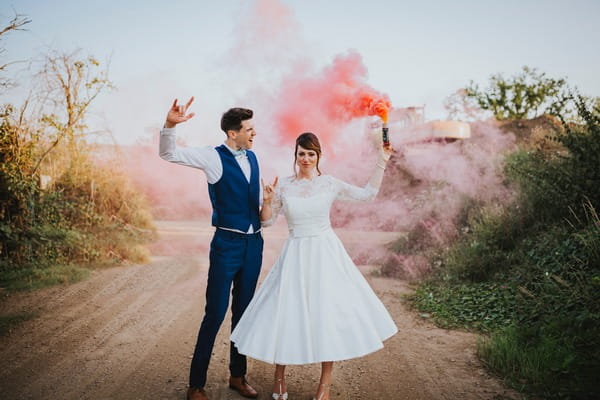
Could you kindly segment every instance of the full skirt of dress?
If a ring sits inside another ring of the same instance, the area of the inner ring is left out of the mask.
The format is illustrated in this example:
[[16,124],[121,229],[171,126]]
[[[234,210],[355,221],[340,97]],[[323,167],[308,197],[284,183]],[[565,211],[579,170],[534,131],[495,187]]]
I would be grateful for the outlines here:
[[268,363],[290,365],[344,360],[362,356],[383,348],[382,342],[396,333],[397,328],[391,317],[351,259],[334,231],[330,229],[316,236],[300,237],[288,237],[278,258],[232,333],[231,338],[240,353]]

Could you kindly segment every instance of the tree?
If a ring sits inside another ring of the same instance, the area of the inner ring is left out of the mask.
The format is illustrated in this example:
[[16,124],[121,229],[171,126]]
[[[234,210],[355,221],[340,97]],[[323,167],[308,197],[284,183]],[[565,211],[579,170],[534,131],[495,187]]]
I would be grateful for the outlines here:
[[447,118],[451,120],[473,121],[484,118],[484,112],[473,97],[467,96],[467,91],[463,88],[457,90],[444,100],[444,107],[448,113]]
[[540,72],[535,68],[524,66],[519,73],[510,78],[506,78],[500,73],[491,76],[488,87],[484,90],[472,81],[465,89],[465,96],[475,100],[481,109],[491,111],[494,117],[499,120],[514,119],[531,119],[545,113],[556,115],[565,115],[570,113],[573,97],[564,78],[556,79],[547,77],[545,73]]
[[[42,168],[51,155],[59,175],[70,169],[86,167],[90,163],[78,162],[86,159],[87,149],[79,150],[84,144],[82,138],[86,130],[85,117],[92,102],[106,87],[113,87],[107,77],[107,73],[93,57],[81,58],[78,51],[71,53],[54,52],[46,56],[37,76],[39,84],[34,95],[27,99],[21,107],[17,108],[12,105],[4,105],[0,113],[0,270],[27,265],[35,260],[55,261],[71,252],[73,226],[82,218],[79,209],[92,210],[84,191],[79,197],[70,198],[66,196],[64,187],[44,190],[40,183],[41,175],[49,173]],[[27,22],[23,19],[15,18],[9,27],[2,30],[15,29]],[[4,78],[0,90],[5,90],[14,83]]]
[[71,157],[75,155],[78,138],[86,133],[85,117],[91,103],[103,90],[113,88],[112,84],[108,79],[108,68],[100,70],[100,62],[92,56],[81,58],[78,50],[71,53],[54,52],[46,56],[45,63],[38,75],[43,86],[41,90],[45,102],[52,107],[51,111],[42,115],[41,122],[49,129],[48,136],[52,138],[49,145],[42,153],[33,171],[34,174],[48,155],[61,141],[65,140]]
[[[13,31],[25,30],[21,27],[31,22],[31,21],[24,16],[17,13],[10,22],[5,26],[0,29],[0,44],[3,38],[1,37]],[[19,61],[15,61],[9,62],[5,61],[3,56],[6,50],[3,46],[0,46],[0,75],[0,89],[5,90],[10,87],[14,84],[12,80],[3,76],[2,76],[6,71],[9,66],[18,62]]]

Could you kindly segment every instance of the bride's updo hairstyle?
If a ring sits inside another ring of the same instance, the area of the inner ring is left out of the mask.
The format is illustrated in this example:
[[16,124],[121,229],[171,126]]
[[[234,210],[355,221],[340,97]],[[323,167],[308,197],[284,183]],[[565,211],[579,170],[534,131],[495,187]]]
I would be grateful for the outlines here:
[[317,155],[317,159],[316,168],[318,175],[321,175],[321,171],[319,169],[319,162],[321,154],[321,148],[319,140],[317,136],[311,132],[305,132],[298,136],[295,147],[294,156],[294,172],[296,176],[297,174],[296,167],[298,147],[300,146],[307,150],[311,150],[315,151]]

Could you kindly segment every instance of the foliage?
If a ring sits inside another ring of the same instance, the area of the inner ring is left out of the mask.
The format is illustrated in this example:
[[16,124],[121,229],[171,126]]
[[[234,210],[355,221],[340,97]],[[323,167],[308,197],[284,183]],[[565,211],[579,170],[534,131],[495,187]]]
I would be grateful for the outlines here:
[[430,230],[422,223],[415,225],[408,233],[390,244],[389,249],[396,253],[415,254],[424,251],[433,244],[434,240],[431,236]]
[[19,109],[6,104],[0,116],[0,286],[13,290],[81,279],[86,273],[76,265],[123,262],[144,262],[148,255],[142,245],[153,236],[152,217],[145,199],[133,186],[125,174],[113,166],[93,159],[93,146],[86,140],[89,133],[86,123],[86,116],[92,103],[101,92],[113,87],[99,61],[92,57],[82,58],[78,51],[71,53],[53,52],[47,56],[36,77],[38,81],[36,96],[27,100]]
[[471,217],[468,226],[469,236],[472,240],[465,240],[457,242],[450,250],[445,253],[445,257],[442,263],[445,267],[448,275],[457,279],[473,282],[483,282],[498,272],[518,263],[520,260],[513,257],[507,259],[504,254],[511,251],[515,246],[515,242],[520,235],[520,231],[524,228],[523,223],[506,209],[494,205],[482,209]]
[[545,73],[540,72],[536,69],[524,66],[519,73],[510,78],[506,78],[501,74],[491,75],[488,88],[482,89],[472,81],[465,89],[464,95],[475,100],[481,109],[490,111],[497,120],[533,118],[545,113],[556,115],[569,111],[569,98],[566,80],[562,78],[558,79],[547,77]]
[[68,264],[59,264],[57,265],[50,265],[43,268],[37,266],[7,270],[2,272],[0,276],[0,286],[10,291],[37,289],[59,284],[74,283],[86,278],[89,274],[89,269],[84,267]]
[[[38,176],[30,174],[37,162],[36,157],[40,146],[34,141],[23,141],[24,146],[11,145],[22,141],[8,118],[10,114],[6,114],[0,130],[0,146],[2,161],[0,165],[0,232],[0,269],[6,270],[32,267],[41,268],[64,263],[100,263],[129,261],[142,262],[148,255],[138,247],[152,236],[152,219],[146,202],[123,173],[109,167],[100,167],[90,159],[85,146],[78,144],[79,151],[77,155],[69,157],[70,161],[77,159],[55,179],[49,187],[42,189]],[[54,155],[48,159],[55,163],[60,163],[64,160]]]
[[563,152],[547,152],[539,151],[531,153],[521,153],[513,156],[513,162],[509,164],[508,173],[511,178],[519,184],[523,192],[523,200],[525,205],[531,209],[535,209],[535,217],[542,217],[546,222],[569,217],[574,211],[579,218],[584,210],[580,205],[589,202],[593,209],[600,209],[600,132],[600,106],[590,111],[586,103],[586,99],[580,97],[575,104],[584,123],[580,124],[567,123],[563,118],[564,132],[551,132],[551,139],[559,143],[567,151]]
[[574,321],[564,320],[554,322],[559,326],[543,329],[532,328],[528,329],[512,325],[503,328],[491,335],[490,339],[482,339],[478,346],[478,354],[490,368],[500,372],[505,376],[512,380],[514,386],[522,390],[537,393],[544,398],[569,399],[593,399],[599,391],[600,387],[596,378],[597,370],[589,359],[583,362],[578,356],[585,356],[578,342],[587,338],[595,339],[581,331],[577,324],[578,335],[571,335],[568,329],[563,335],[557,328],[569,327],[569,323]]
[[580,204],[589,199],[590,204],[593,209],[600,209],[600,159],[600,105],[596,104],[594,109],[589,110],[585,99],[580,96],[576,104],[578,112],[585,124],[565,124],[566,134],[557,137],[557,141],[569,150],[565,156],[559,154],[562,160],[558,164],[559,168],[552,171],[553,175],[547,177],[554,179],[554,189],[556,193],[560,193],[571,204]]
[[520,189],[520,198],[508,206],[482,209],[468,218],[468,229],[461,239],[439,256],[437,273],[416,291],[413,302],[423,312],[431,313],[435,321],[444,326],[474,329],[491,334],[479,346],[480,356],[489,367],[510,379],[514,386],[547,398],[593,398],[599,389],[596,378],[600,373],[600,220],[597,212],[600,208],[598,160],[600,140],[598,129],[599,108],[590,110],[582,97],[576,102],[583,125],[563,121],[564,130],[547,132],[562,146],[560,151],[529,150],[517,152],[507,159],[506,169],[509,183]]
[[486,332],[504,324],[511,323],[514,319],[512,308],[515,291],[512,287],[498,283],[454,284],[435,283],[429,282],[418,287],[415,297],[415,304],[419,309],[432,313],[435,322],[440,326],[447,328],[468,327]]

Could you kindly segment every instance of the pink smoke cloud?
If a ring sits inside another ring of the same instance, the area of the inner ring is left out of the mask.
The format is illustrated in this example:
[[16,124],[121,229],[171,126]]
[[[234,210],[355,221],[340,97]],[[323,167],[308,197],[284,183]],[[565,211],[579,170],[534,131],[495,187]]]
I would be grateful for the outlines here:
[[278,97],[283,100],[275,104],[274,121],[281,142],[285,144],[293,143],[298,134],[307,131],[311,131],[319,136],[323,145],[331,146],[336,142],[336,138],[348,123],[354,119],[373,115],[382,114],[391,107],[391,102],[388,96],[370,87],[366,82],[367,70],[362,61],[362,57],[356,51],[350,51],[346,54],[336,56],[332,63],[316,74],[297,70],[283,79]]

